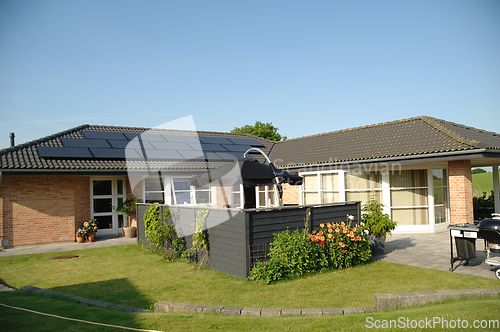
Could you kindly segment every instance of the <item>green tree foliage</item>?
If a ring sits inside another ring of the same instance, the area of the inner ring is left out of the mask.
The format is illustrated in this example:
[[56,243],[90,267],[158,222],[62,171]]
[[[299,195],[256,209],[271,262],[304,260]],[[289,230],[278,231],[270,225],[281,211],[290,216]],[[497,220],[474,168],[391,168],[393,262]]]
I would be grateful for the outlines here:
[[285,136],[281,136],[278,132],[278,128],[273,126],[272,123],[263,123],[258,121],[253,125],[246,125],[242,127],[235,127],[230,133],[245,133],[264,138],[269,140],[276,141],[286,140],[288,138]]
[[471,173],[474,174],[487,173],[487,171],[481,168],[476,168],[472,170]]

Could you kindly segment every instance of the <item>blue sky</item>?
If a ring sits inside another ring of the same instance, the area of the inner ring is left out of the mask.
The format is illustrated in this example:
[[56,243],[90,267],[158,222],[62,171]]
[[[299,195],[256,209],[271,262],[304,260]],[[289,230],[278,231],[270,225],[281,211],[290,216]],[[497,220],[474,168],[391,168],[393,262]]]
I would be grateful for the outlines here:
[[9,132],[16,132],[16,143],[33,140],[83,124],[152,127],[192,114],[198,130],[225,131],[257,121],[272,122],[282,135],[292,138],[423,115],[431,116],[500,133],[500,2],[495,0],[407,1],[156,1],[105,0],[64,1],[0,0],[0,148],[9,147]]

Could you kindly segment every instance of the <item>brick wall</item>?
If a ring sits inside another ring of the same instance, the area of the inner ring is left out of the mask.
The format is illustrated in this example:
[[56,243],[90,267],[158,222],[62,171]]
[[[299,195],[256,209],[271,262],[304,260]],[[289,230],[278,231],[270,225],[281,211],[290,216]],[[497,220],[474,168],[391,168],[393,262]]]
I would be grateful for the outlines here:
[[213,190],[213,196],[214,194],[213,201],[213,206],[216,207],[224,207],[227,205],[229,205],[230,197],[229,198],[230,187],[214,187]]
[[300,201],[299,196],[299,192],[300,186],[296,185],[292,185],[285,183],[283,183],[283,196],[282,201],[283,199],[283,205],[290,204],[299,204]]
[[75,230],[90,218],[90,182],[88,177],[82,176],[8,176],[4,175],[0,184],[0,223],[1,227],[0,234],[3,240],[3,244],[7,246],[68,241],[75,241]]
[[450,216],[451,218],[450,223],[473,223],[473,202],[472,183],[471,164],[470,160],[460,160],[456,161],[448,161],[449,182],[450,202]]

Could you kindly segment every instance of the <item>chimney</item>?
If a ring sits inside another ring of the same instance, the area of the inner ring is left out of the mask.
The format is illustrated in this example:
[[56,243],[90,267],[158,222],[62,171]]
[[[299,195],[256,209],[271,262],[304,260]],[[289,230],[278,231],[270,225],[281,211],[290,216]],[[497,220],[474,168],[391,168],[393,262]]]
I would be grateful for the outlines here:
[[15,142],[14,137],[15,139],[15,135],[12,131],[9,136],[10,137],[10,141],[11,147],[14,147],[15,146]]

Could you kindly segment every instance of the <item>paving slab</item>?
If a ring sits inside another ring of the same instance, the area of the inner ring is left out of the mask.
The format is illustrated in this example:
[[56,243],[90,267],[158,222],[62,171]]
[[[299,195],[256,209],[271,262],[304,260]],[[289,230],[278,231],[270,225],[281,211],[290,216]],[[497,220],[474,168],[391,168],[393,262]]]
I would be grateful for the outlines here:
[[[395,234],[391,235],[386,238],[385,249],[385,254],[373,258],[378,260],[407,265],[434,269],[449,272],[451,267],[450,262],[451,255],[449,230],[445,228],[439,230],[435,233],[417,234]],[[454,263],[453,273],[479,276],[491,279],[496,279],[495,272],[498,267],[490,266],[484,262],[487,256],[486,252],[484,252],[484,241],[481,239],[476,239],[476,258],[469,260],[470,265],[466,266],[464,261],[458,261]],[[456,256],[456,246],[453,240],[453,246],[454,256]],[[490,257],[496,257],[500,255],[492,253]]]

